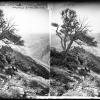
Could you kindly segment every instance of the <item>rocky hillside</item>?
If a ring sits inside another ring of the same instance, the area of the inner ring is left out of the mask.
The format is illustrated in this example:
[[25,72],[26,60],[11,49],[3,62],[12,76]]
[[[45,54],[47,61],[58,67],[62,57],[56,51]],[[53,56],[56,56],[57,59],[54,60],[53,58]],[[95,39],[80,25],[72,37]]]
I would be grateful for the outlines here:
[[95,97],[99,97],[100,95],[100,58],[88,52],[84,49],[79,47],[73,47],[69,52],[66,57],[64,57],[65,53],[63,52],[58,52],[55,48],[51,48],[50,63],[50,95],[53,96],[72,96]]
[[49,67],[45,65],[44,65],[37,61],[32,59],[31,57],[24,55],[19,52],[14,50],[11,48],[6,46],[2,46],[0,50],[0,98],[35,98],[37,96],[44,96],[49,94],[49,70],[45,67]]

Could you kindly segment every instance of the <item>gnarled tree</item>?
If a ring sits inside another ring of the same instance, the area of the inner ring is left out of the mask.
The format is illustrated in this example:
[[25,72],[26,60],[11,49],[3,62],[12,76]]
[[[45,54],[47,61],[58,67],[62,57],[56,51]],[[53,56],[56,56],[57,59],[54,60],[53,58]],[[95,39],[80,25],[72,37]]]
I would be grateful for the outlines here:
[[[57,23],[52,23],[52,26],[56,27],[56,35],[60,38],[61,42],[61,44],[63,51],[65,51],[67,53],[71,47],[73,43],[74,42],[75,42],[80,45],[87,44],[89,46],[97,46],[97,42],[95,40],[94,42],[94,37],[89,36],[88,33],[89,32],[88,27],[87,25],[83,25],[83,23],[81,23],[78,21],[76,11],[75,11],[71,9],[67,8],[68,9],[63,10],[61,14],[63,23],[62,25],[58,25]],[[69,42],[68,46],[66,46],[68,41],[69,41]]]
[[16,28],[15,30],[15,25],[10,23],[10,21],[7,21],[4,17],[3,11],[1,9],[0,12],[0,40],[4,42],[6,44],[12,44],[22,46],[24,45],[24,41],[20,38],[22,37],[16,34],[15,35]]

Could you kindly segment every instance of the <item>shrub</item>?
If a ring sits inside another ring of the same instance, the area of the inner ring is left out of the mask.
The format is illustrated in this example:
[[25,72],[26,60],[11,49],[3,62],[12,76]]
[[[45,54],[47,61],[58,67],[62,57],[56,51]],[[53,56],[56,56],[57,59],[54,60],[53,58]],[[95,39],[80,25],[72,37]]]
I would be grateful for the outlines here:
[[24,62],[22,61],[20,61],[16,60],[14,64],[14,66],[23,71],[26,72],[29,70],[28,67],[26,67]]

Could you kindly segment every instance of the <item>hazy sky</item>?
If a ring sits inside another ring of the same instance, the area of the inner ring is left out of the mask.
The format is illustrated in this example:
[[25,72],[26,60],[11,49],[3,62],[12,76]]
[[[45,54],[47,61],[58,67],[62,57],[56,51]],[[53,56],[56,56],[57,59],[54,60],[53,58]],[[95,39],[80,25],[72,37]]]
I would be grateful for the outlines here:
[[1,10],[2,8],[5,14],[5,17],[8,19],[14,19],[11,21],[16,23],[15,24],[19,26],[15,27],[18,29],[18,33],[24,36],[25,37],[27,37],[27,35],[32,34],[42,34],[50,32],[47,30],[49,30],[48,26],[49,20],[49,14],[48,9],[44,8],[39,8],[41,9],[37,8],[38,9],[32,8],[26,8],[28,9],[22,8],[14,8],[11,6],[0,6]]

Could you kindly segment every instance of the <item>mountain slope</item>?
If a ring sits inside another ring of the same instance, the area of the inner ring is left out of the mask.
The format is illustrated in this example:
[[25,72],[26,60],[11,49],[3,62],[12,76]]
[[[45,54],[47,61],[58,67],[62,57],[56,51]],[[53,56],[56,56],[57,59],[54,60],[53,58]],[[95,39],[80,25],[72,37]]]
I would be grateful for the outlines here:
[[100,62],[100,58],[88,52],[84,49],[79,47],[74,47],[68,52],[66,57],[64,57],[64,52],[60,52],[55,49],[56,48],[51,49],[50,62],[51,67],[50,68],[50,94],[53,96],[83,96],[88,97],[99,96],[100,86],[100,66],[99,68]]
[[39,95],[43,96],[44,95],[48,95],[49,91],[49,70],[45,68],[47,67],[47,66],[40,62],[32,59],[31,57],[24,55],[19,52],[14,50],[11,47],[3,46],[2,47],[0,50],[0,82],[1,80],[0,87],[1,87],[0,92],[0,97],[5,98],[33,98]]
[[[49,69],[47,65],[46,67],[46,65],[42,63],[42,64],[41,66],[41,62],[34,60],[30,57],[22,54],[20,52],[13,50],[10,48],[6,47],[2,47],[1,50],[2,52],[2,48],[4,53],[4,50],[6,54],[6,50],[7,48],[7,53],[10,54],[11,58],[12,56],[12,60],[14,57],[15,63],[13,64],[18,65],[19,63],[19,66],[17,66],[19,69],[27,72],[30,71],[32,72],[32,70],[35,74],[40,75],[48,79],[49,79]],[[25,66],[21,66],[21,62],[22,64]],[[47,66],[48,69],[46,69]]]

